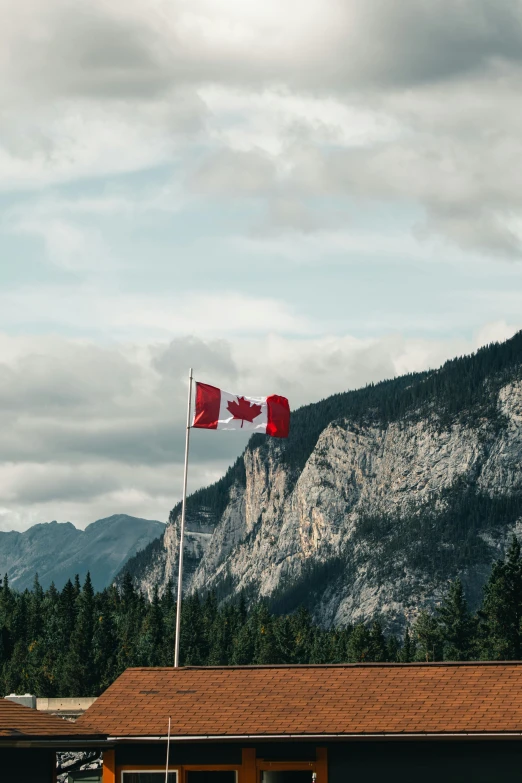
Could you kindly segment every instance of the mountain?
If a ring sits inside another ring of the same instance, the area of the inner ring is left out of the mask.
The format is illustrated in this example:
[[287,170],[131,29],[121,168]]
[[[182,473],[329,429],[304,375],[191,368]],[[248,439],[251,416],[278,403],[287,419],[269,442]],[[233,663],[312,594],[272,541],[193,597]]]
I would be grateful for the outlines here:
[[98,520],[81,531],[69,522],[61,524],[55,521],[36,525],[23,532],[0,532],[0,575],[8,574],[11,586],[21,590],[32,587],[35,573],[39,575],[40,584],[46,589],[53,580],[57,588],[61,589],[68,579],[79,573],[81,581],[90,570],[94,588],[100,590],[109,584],[128,559],[162,533],[165,527],[161,522],[142,519],[121,514]]
[[[242,592],[249,601],[264,595],[275,610],[287,612],[304,603],[324,625],[352,623],[379,615],[389,630],[399,630],[425,605],[436,603],[451,579],[461,576],[472,606],[477,606],[493,561],[501,556],[513,532],[522,533],[522,331],[509,341],[485,347],[473,355],[449,361],[440,369],[406,376],[337,395],[293,412],[290,438],[283,442],[255,435],[240,458],[220,481],[188,498],[185,586],[186,591],[215,590],[222,601]],[[172,511],[164,535],[130,560],[126,567],[143,590],[151,594],[154,583],[163,588],[169,579],[176,580],[180,505]]]

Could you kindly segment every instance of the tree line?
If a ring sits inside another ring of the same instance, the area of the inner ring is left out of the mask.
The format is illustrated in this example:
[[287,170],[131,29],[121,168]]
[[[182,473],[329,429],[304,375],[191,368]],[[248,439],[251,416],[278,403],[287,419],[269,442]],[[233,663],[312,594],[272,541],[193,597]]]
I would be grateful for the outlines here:
[[[263,600],[248,607],[244,598],[220,606],[214,594],[187,596],[183,605],[180,643],[182,665],[306,664],[311,663],[512,660],[522,659],[522,562],[520,541],[514,536],[505,558],[496,562],[485,586],[482,604],[473,614],[468,607],[461,580],[452,581],[439,605],[431,610],[422,610],[402,638],[385,634],[380,621],[324,629],[314,622],[309,611],[301,606],[290,615],[276,615]],[[168,585],[161,597],[156,589],[150,602],[136,589],[128,573],[120,583],[95,594],[89,574],[82,586],[77,576],[59,591],[52,585],[44,592],[36,576],[33,589],[19,592],[10,587],[7,576],[0,585],[0,676],[4,692],[34,693],[40,696],[66,696],[99,695],[128,666],[172,666],[176,608],[172,585]]]

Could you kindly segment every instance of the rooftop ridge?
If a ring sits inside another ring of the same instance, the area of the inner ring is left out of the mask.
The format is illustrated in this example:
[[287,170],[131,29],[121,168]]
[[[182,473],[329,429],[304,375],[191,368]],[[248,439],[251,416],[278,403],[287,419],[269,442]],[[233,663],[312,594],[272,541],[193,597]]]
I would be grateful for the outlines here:
[[228,671],[232,670],[281,669],[316,669],[377,668],[403,668],[466,667],[477,666],[481,667],[504,666],[522,666],[522,660],[510,660],[508,661],[441,661],[419,662],[365,662],[330,664],[260,664],[238,665],[191,665],[176,667],[172,666],[154,667],[130,667],[125,671],[194,671],[217,670]]

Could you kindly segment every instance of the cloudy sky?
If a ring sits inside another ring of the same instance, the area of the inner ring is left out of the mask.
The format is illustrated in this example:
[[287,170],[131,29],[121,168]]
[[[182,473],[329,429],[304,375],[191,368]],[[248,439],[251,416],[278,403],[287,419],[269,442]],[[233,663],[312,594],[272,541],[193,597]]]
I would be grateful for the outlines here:
[[[287,394],[293,406],[407,371],[427,368],[522,328],[522,112],[522,0],[229,0],[89,0],[0,0],[0,529],[20,529],[51,519],[83,525],[118,511],[163,520],[180,495],[187,368],[193,365],[198,378],[246,395]],[[246,444],[243,434],[194,432],[190,480],[192,490],[217,478]]]

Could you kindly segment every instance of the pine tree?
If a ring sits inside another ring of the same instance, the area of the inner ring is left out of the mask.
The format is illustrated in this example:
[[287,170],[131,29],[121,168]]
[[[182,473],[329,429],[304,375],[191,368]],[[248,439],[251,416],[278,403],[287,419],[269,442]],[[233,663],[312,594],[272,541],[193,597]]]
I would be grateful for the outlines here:
[[121,594],[123,609],[128,612],[135,606],[137,597],[132,578],[129,572],[127,571],[123,574]]
[[130,573],[126,572],[123,576],[120,599],[116,615],[117,632],[119,641],[116,667],[119,672],[124,671],[127,667],[138,665],[138,652],[139,636],[145,609],[144,597],[136,590]]
[[428,610],[421,610],[413,627],[414,635],[416,642],[416,660],[428,662],[442,660],[442,639],[439,626],[435,617]]
[[70,580],[68,580],[62,590],[59,598],[58,611],[60,634],[59,644],[63,649],[67,649],[69,645],[71,636],[75,625],[77,610],[76,601],[77,597],[75,588]]
[[0,628],[0,687],[2,687],[1,684],[3,676],[4,668],[7,663],[9,659],[6,648],[6,639],[7,631],[5,626],[1,625]]
[[232,642],[232,648],[231,665],[247,665],[253,663],[255,655],[256,645],[256,635],[252,622],[246,621],[240,627]]
[[374,662],[383,662],[387,660],[387,651],[386,642],[380,621],[376,620],[372,624],[369,634],[368,656],[368,660]]
[[253,663],[260,664],[273,664],[278,662],[278,651],[273,619],[265,603],[260,603],[253,614],[257,628],[255,653]]
[[151,603],[147,608],[141,630],[138,646],[137,654],[140,665],[147,666],[159,666],[162,662],[163,620],[157,585],[154,585],[153,598]]
[[365,662],[371,660],[370,655],[371,636],[369,631],[365,624],[362,623],[355,625],[349,639],[347,647],[347,656],[349,662]]
[[202,606],[202,620],[207,638],[212,634],[212,630],[219,614],[217,598],[215,592],[212,591],[207,593]]
[[304,664],[310,661],[311,650],[313,635],[312,631],[313,625],[312,619],[309,611],[301,605],[290,618],[294,637],[294,659],[296,663]]
[[309,662],[313,664],[322,664],[329,663],[331,659],[331,640],[328,632],[320,628],[315,627],[313,630],[310,648],[310,655]]
[[8,574],[6,572],[2,584],[2,588],[0,591],[0,612],[4,618],[10,617],[14,608],[15,598],[9,584]]
[[174,652],[175,633],[176,623],[176,604],[173,593],[173,585],[170,579],[167,584],[160,600],[163,619],[164,631],[164,637],[162,643],[162,665],[172,665]]
[[329,655],[328,653],[329,662],[336,664],[344,663],[346,659],[346,649],[351,630],[348,633],[346,628],[337,628],[333,627],[327,631],[329,639],[328,643]]
[[208,655],[208,651],[203,631],[203,615],[200,600],[198,594],[195,594],[185,597],[182,604],[180,638],[180,659],[184,665],[203,665]]
[[33,584],[33,588],[29,596],[28,617],[28,636],[31,641],[35,641],[43,635],[44,627],[44,619],[43,610],[44,592],[39,582],[38,573],[36,573]]
[[415,656],[415,644],[411,637],[410,632],[408,626],[405,631],[403,642],[399,654],[399,658],[400,662],[404,663],[408,663],[414,660]]
[[71,636],[69,648],[65,657],[60,688],[60,695],[67,696],[85,696],[96,692],[98,685],[94,667],[94,652],[93,648],[94,626],[94,593],[90,575],[88,572],[80,595],[76,598],[77,608],[77,615],[75,625]]
[[481,622],[481,657],[493,660],[519,660],[522,652],[522,633],[521,629],[522,613],[522,568],[521,549],[519,541],[514,535],[505,560],[499,560],[494,565],[489,579],[484,590],[484,599],[482,609],[479,615]]
[[17,600],[14,602],[11,623],[11,628],[14,641],[23,645],[23,648],[26,652],[29,641],[29,608],[30,594],[27,590],[17,596]]
[[5,667],[5,680],[7,693],[24,693],[28,692],[28,685],[26,665],[27,655],[26,645],[20,640],[15,643],[11,657]]
[[7,664],[11,657],[13,651],[14,643],[11,630],[12,626],[12,617],[14,605],[14,599],[9,586],[9,581],[6,573],[2,582],[0,592],[0,674]]
[[58,695],[58,686],[60,675],[60,668],[63,649],[61,644],[60,605],[60,594],[52,582],[44,597],[42,608],[42,612],[45,619],[43,635],[43,641],[42,680],[38,693],[42,696],[52,697]]
[[385,660],[393,663],[401,661],[401,646],[399,641],[396,636],[392,634],[386,641],[386,656]]
[[450,586],[440,606],[436,611],[438,617],[443,649],[444,660],[453,661],[463,661],[470,660],[472,656],[475,631],[475,624],[469,611],[467,602],[464,596],[463,586],[460,579],[456,579]]
[[239,619],[243,624],[247,620],[249,612],[248,611],[247,604],[244,593],[242,591],[239,597],[238,608]]
[[212,623],[205,622],[205,632],[207,635],[207,647],[209,651],[207,661],[207,665],[228,665],[231,661],[233,654],[233,634],[236,628],[236,623],[237,611],[234,607],[228,606],[220,610],[216,610]]
[[117,668],[117,651],[118,643],[115,623],[113,618],[111,589],[109,588],[96,597],[94,615],[93,656],[96,684],[93,694],[97,695],[106,689],[120,673]]
[[291,617],[287,616],[282,616],[275,619],[273,626],[275,637],[277,660],[278,663],[285,664],[295,663],[295,641],[294,630]]

